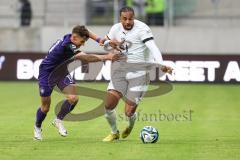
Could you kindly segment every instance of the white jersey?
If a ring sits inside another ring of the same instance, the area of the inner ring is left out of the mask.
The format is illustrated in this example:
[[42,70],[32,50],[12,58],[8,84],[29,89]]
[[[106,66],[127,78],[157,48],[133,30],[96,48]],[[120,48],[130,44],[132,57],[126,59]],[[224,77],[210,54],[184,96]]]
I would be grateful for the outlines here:
[[123,52],[127,57],[127,62],[132,63],[140,63],[138,62],[150,63],[154,62],[154,59],[151,53],[147,47],[146,48],[145,42],[153,39],[153,35],[150,28],[144,23],[138,20],[134,20],[134,25],[132,29],[130,30],[125,30],[122,25],[121,23],[118,23],[112,26],[112,27],[107,35],[108,39],[114,39],[120,41],[125,40],[125,43],[122,45],[126,48]]

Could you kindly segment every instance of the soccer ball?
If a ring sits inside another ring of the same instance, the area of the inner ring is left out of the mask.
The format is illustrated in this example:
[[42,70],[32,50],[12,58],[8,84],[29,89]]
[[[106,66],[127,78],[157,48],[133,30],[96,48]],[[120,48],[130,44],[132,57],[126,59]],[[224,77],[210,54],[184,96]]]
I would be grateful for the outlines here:
[[151,126],[146,126],[141,130],[140,135],[140,137],[143,143],[156,143],[158,140],[159,134],[156,128],[155,128]]

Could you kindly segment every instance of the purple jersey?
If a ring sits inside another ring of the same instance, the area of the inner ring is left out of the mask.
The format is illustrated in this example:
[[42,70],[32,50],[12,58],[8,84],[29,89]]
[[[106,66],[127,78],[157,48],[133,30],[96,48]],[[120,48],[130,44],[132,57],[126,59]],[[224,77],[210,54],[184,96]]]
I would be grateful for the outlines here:
[[73,56],[78,52],[81,51],[70,41],[71,34],[66,34],[63,38],[58,40],[49,50],[47,55],[44,59],[40,65],[40,71],[45,71],[50,72],[59,65],[63,63],[65,61]]
[[39,69],[39,73],[38,80],[39,86],[40,96],[45,97],[50,96],[52,92],[55,85],[57,85],[60,90],[62,90],[67,86],[75,83],[74,81],[69,74],[69,73],[65,76],[61,77],[61,74],[53,77],[50,77],[51,73],[56,68],[62,64],[80,51],[70,40],[71,34],[66,34],[63,38],[57,41],[49,50],[47,55],[44,59],[40,65]]

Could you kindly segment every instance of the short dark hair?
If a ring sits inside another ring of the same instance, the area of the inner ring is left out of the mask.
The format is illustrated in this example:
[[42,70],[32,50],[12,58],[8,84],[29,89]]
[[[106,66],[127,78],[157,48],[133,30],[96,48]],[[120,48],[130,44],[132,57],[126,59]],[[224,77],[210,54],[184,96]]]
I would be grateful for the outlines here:
[[126,6],[122,8],[121,8],[119,13],[121,17],[121,13],[124,12],[132,12],[134,15],[134,9],[131,7]]
[[89,31],[85,28],[87,27],[83,26],[78,25],[76,26],[72,29],[72,33],[76,33],[77,34],[81,37],[87,40],[89,37]]

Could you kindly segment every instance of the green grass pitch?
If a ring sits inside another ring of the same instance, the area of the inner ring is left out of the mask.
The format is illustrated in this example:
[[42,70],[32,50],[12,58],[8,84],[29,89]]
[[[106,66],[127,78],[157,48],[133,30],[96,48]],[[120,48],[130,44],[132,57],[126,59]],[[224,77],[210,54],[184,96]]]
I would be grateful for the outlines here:
[[[103,116],[88,121],[74,122],[65,122],[65,126],[68,130],[69,134],[66,138],[60,137],[56,130],[51,124],[54,117],[54,107],[56,103],[64,98],[61,94],[54,92],[52,98],[52,107],[48,115],[43,124],[43,142],[38,142],[33,140],[33,128],[35,117],[35,112],[40,100],[38,93],[38,87],[36,82],[0,82],[0,96],[1,100],[0,107],[0,160],[31,160],[35,159],[44,160],[64,159],[71,160],[104,160],[111,159],[115,160],[119,159],[154,160],[158,159],[179,160],[239,160],[240,158],[240,85],[181,84],[173,84],[173,90],[167,94],[156,97],[149,98],[145,98],[138,108],[140,111],[139,118],[131,135],[125,140],[121,140],[111,143],[104,143],[101,141],[110,131],[106,121]],[[142,144],[139,138],[139,132],[144,125],[152,125],[158,129],[160,136],[159,141],[155,144]],[[90,110],[102,101],[92,98],[80,96],[80,102],[72,113],[78,113]],[[123,103],[118,104],[118,123],[120,131],[126,126],[126,122],[123,118]],[[107,83],[81,83],[80,81],[79,85],[94,88],[105,91]],[[160,113],[167,115],[181,115],[180,119],[175,119],[160,117]],[[190,118],[190,110],[192,111]]]

